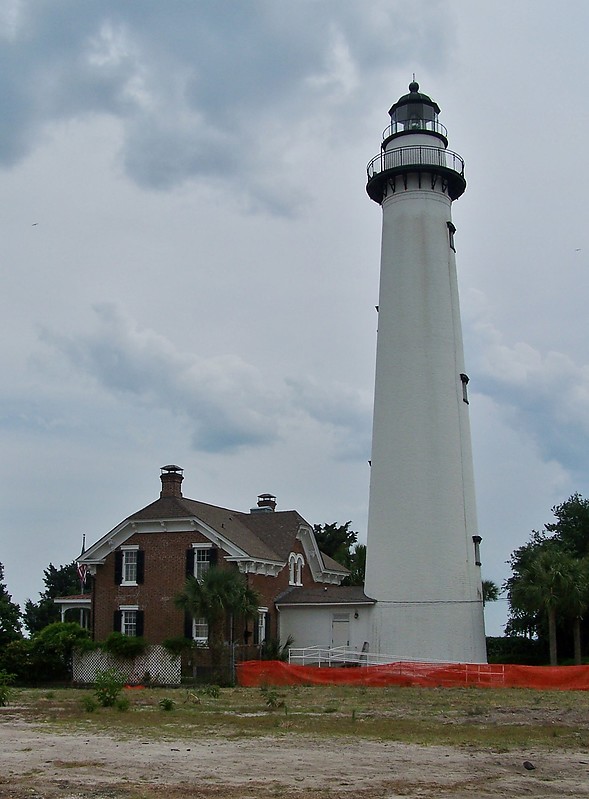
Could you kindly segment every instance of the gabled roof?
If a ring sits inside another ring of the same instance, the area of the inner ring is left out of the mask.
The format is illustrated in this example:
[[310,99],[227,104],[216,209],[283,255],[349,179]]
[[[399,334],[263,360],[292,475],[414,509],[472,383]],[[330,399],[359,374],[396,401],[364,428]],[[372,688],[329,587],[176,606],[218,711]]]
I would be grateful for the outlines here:
[[[256,560],[285,564],[297,538],[301,537],[302,529],[312,534],[312,528],[297,511],[277,511],[245,513],[178,496],[163,496],[129,516],[93,545],[79,558],[78,562],[99,563],[115,547],[120,545],[136,532],[150,532],[163,529],[195,529],[207,537],[214,533],[218,543],[235,559],[250,558]],[[341,575],[347,574],[349,570],[321,552],[323,571]]]

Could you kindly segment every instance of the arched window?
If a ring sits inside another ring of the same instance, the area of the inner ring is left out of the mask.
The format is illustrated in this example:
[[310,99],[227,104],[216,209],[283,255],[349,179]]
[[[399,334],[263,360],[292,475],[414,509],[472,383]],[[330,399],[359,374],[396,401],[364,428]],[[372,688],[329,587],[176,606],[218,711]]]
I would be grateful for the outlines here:
[[289,585],[296,585],[295,578],[295,571],[296,557],[294,553],[290,553],[288,562],[289,568]]
[[289,584],[291,585],[302,586],[302,576],[304,563],[304,559],[301,554],[297,554],[290,552],[288,563],[289,567]]

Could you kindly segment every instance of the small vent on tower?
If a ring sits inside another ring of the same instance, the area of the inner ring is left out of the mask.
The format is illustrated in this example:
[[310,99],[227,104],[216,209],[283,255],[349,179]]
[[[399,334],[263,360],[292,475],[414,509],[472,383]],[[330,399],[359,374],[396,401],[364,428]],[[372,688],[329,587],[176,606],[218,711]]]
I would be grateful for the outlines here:
[[271,494],[260,494],[258,496],[257,507],[249,509],[251,513],[269,513],[274,512],[276,505],[276,497]]

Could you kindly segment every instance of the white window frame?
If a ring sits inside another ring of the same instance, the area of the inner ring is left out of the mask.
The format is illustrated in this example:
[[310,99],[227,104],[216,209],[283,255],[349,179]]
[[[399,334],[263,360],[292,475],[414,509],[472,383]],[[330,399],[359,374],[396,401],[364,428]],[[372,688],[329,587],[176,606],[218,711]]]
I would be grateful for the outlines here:
[[[194,576],[199,583],[210,567],[211,563],[210,556],[213,548],[211,544],[201,544],[193,543],[192,547],[194,551]],[[199,560],[199,556],[206,554],[209,556],[205,559]]]
[[[139,546],[136,545],[121,546],[122,557],[121,585],[132,586],[138,585],[137,580],[137,566]],[[127,579],[127,574],[128,570],[133,575],[132,579]]]
[[288,563],[289,569],[289,585],[299,586],[303,586],[302,575],[304,564],[304,557],[299,553],[294,553],[290,552]]
[[263,644],[266,639],[266,622],[268,611],[268,607],[258,607],[257,624],[257,640],[258,644]]
[[[121,633],[130,637],[137,637],[137,613],[139,609],[138,605],[130,605],[126,606],[120,606],[119,609],[121,613]],[[128,632],[129,629],[133,630],[132,632]]]
[[202,618],[193,618],[192,625],[192,637],[195,642],[200,643],[206,643],[208,640],[208,625],[205,618],[201,617]]

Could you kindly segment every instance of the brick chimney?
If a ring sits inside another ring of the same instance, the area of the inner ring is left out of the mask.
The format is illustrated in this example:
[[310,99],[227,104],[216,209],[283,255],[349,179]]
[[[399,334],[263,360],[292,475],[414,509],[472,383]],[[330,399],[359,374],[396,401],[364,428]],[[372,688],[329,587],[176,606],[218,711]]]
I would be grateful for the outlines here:
[[169,465],[161,467],[160,477],[162,484],[162,489],[159,497],[182,497],[181,485],[183,480],[183,469],[175,465]]

